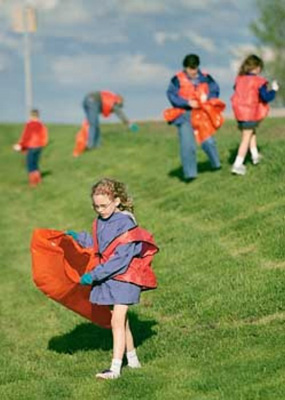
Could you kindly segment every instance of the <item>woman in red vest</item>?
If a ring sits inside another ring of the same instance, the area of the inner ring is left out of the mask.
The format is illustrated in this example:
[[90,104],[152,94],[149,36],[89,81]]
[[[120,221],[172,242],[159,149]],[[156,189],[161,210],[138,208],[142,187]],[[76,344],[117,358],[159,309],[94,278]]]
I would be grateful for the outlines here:
[[110,179],[105,178],[96,183],[92,189],[92,198],[93,206],[99,217],[94,221],[93,230],[93,238],[86,232],[77,233],[69,230],[65,233],[70,235],[80,244],[84,247],[93,247],[98,259],[98,265],[81,277],[80,284],[85,285],[91,285],[90,302],[94,304],[113,306],[111,325],[113,333],[113,358],[110,368],[95,376],[102,379],[115,379],[120,376],[123,356],[125,351],[129,368],[139,368],[140,364],[135,350],[133,337],[129,325],[127,314],[129,305],[139,303],[141,290],[155,289],[157,285],[155,276],[151,266],[151,260],[158,249],[149,233],[138,227],[132,213],[133,209],[132,201],[129,196],[123,183]]
[[[209,74],[203,73],[199,70],[200,58],[195,54],[190,54],[185,56],[183,63],[184,69],[176,74],[171,80],[167,92],[167,96],[170,102],[175,109],[185,111],[174,119],[171,123],[177,126],[178,130],[180,147],[180,156],[183,169],[184,181],[189,182],[197,177],[196,141],[194,135],[194,131],[191,118],[191,110],[199,108],[199,102],[204,102],[209,99],[219,98],[219,86]],[[212,135],[200,145],[207,155],[210,161],[213,170],[219,169],[221,165],[214,138]]]
[[246,167],[244,164],[244,160],[249,149],[250,151],[253,165],[259,164],[261,157],[257,149],[256,130],[258,125],[267,115],[269,111],[269,107],[268,103],[274,99],[279,87],[276,81],[272,81],[271,90],[268,87],[268,83],[266,79],[259,75],[262,70],[264,65],[262,59],[255,55],[249,55],[243,62],[240,68],[239,73],[236,79],[234,87],[235,91],[231,99],[233,111],[238,123],[238,127],[242,132],[242,138],[235,161],[232,167],[231,172],[238,175],[245,175],[246,171]]
[[100,130],[99,117],[101,113],[105,118],[109,117],[111,113],[115,113],[120,120],[126,125],[128,126],[131,131],[136,132],[138,129],[138,125],[131,123],[127,117],[124,113],[122,109],[124,100],[122,96],[116,94],[109,91],[97,91],[86,95],[83,101],[83,107],[89,124],[88,139],[86,147],[90,149],[99,146],[101,137]]

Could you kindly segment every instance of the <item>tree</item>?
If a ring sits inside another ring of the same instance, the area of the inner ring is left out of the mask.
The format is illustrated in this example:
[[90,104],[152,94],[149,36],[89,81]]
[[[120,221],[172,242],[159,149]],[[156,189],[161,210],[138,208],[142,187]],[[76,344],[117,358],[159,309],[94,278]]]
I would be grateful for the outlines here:
[[251,24],[251,29],[261,44],[269,47],[272,52],[272,60],[267,63],[269,72],[271,76],[277,79],[280,85],[280,89],[278,93],[278,99],[280,104],[285,104],[285,67],[284,69],[285,61],[285,0],[257,0],[257,6],[260,14],[258,20]]

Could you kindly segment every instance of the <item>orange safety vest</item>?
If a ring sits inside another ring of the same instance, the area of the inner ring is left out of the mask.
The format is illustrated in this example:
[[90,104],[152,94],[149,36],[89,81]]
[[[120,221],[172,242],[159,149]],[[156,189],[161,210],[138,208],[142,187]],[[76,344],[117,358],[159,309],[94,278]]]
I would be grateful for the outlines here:
[[120,102],[121,97],[112,92],[108,91],[101,91],[100,94],[101,94],[102,108],[102,112],[103,116],[107,118],[111,113],[115,104]]
[[142,250],[139,257],[134,257],[130,263],[126,272],[122,274],[115,275],[111,279],[132,283],[138,285],[143,290],[155,289],[157,286],[157,282],[156,277],[151,266],[152,259],[157,252],[158,248],[155,243],[151,234],[145,230],[139,227],[136,227],[122,234],[112,241],[103,252],[101,255],[99,252],[97,237],[97,220],[95,220],[93,226],[93,232],[94,252],[96,259],[95,264],[104,264],[114,253],[117,247],[117,246],[133,242],[142,242]]
[[[201,102],[201,97],[209,94],[209,88],[207,82],[200,83],[196,88],[189,79],[183,70],[176,75],[179,81],[180,87],[178,94],[186,100],[197,100],[199,104],[199,108],[192,109],[191,114],[191,123],[197,143],[200,144],[207,139],[216,133],[216,130],[223,124],[224,120],[222,113],[227,105],[218,98],[213,98],[205,102]],[[169,108],[164,111],[164,117],[167,122],[172,122],[177,118],[186,112],[186,110],[176,107]]]
[[31,148],[35,148],[42,147],[46,146],[48,142],[48,131],[46,127],[41,121],[37,121],[31,120],[26,124],[20,139],[19,142],[23,150]]
[[269,111],[269,105],[261,100],[259,95],[259,91],[260,87],[267,83],[266,79],[260,76],[252,75],[241,75],[236,78],[235,85],[235,91],[231,99],[232,106],[233,110],[235,116],[238,121],[259,121],[265,118]]
[[89,124],[87,119],[85,119],[82,124],[80,130],[77,132],[75,140],[75,145],[73,151],[73,156],[76,157],[77,157],[84,152],[87,147],[88,140],[88,136]]

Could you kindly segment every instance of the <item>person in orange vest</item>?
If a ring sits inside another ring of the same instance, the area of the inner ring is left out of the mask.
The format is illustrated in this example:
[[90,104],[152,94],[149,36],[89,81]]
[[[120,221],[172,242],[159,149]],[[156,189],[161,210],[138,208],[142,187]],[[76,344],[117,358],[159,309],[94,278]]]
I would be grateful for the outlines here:
[[249,149],[250,151],[253,165],[259,164],[262,156],[258,153],[256,134],[256,129],[259,124],[267,115],[269,111],[269,107],[268,103],[274,99],[277,91],[279,90],[279,86],[277,82],[273,80],[270,90],[267,79],[259,75],[264,67],[263,59],[253,54],[247,57],[242,63],[237,77],[235,82],[234,93],[231,100],[233,111],[238,123],[238,127],[242,132],[242,137],[237,156],[231,169],[231,173],[238,175],[246,175],[246,167],[243,162]]
[[26,162],[28,173],[30,186],[37,186],[41,181],[41,174],[39,168],[39,162],[42,150],[48,143],[48,130],[46,126],[40,121],[39,116],[39,112],[36,108],[30,111],[30,119],[26,124],[19,140],[16,144],[13,145],[13,149],[16,151],[26,152]]
[[105,178],[96,183],[92,188],[91,195],[94,209],[98,214],[98,218],[94,220],[93,229],[93,237],[86,232],[76,232],[68,230],[66,234],[71,236],[83,247],[93,247],[95,253],[99,259],[99,264],[81,277],[80,281],[81,285],[91,285],[90,302],[94,304],[113,307],[111,322],[111,326],[113,334],[113,359],[109,369],[97,374],[96,378],[107,379],[115,379],[120,376],[123,356],[125,351],[129,368],[141,368],[136,351],[127,316],[127,312],[130,305],[139,303],[141,291],[157,288],[156,278],[151,267],[151,259],[158,249],[149,233],[138,226],[133,214],[133,203],[127,192],[125,185],[113,179]]
[[87,148],[89,149],[100,146],[101,139],[99,119],[101,113],[106,119],[112,114],[110,113],[115,113],[120,120],[133,132],[138,132],[138,125],[134,123],[131,123],[125,114],[122,109],[123,107],[124,101],[123,97],[119,95],[109,91],[96,91],[86,95],[83,101],[83,107],[89,125],[88,134]]
[[[191,118],[191,110],[198,108],[200,102],[219,97],[219,86],[209,74],[204,73],[199,69],[200,61],[199,57],[195,54],[187,54],[183,61],[183,70],[178,72],[171,80],[167,92],[167,97],[174,108],[186,110],[171,122],[176,125],[178,129],[180,148],[180,156],[183,169],[184,181],[190,182],[197,177],[196,143]],[[213,170],[220,169],[221,165],[214,137],[212,136],[201,143],[201,147],[207,155],[210,161]]]

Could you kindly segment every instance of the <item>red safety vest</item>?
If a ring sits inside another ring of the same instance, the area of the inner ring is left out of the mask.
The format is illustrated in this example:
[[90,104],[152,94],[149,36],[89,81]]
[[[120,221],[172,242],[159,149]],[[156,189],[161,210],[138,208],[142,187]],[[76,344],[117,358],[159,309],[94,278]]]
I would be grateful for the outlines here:
[[209,88],[207,83],[206,82],[202,83],[200,83],[196,86],[194,86],[192,82],[189,79],[184,71],[179,71],[176,75],[179,81],[180,87],[178,94],[181,97],[188,101],[191,100],[200,100],[201,96],[209,93]]
[[116,275],[111,279],[132,283],[138,285],[144,290],[155,289],[157,286],[157,282],[156,277],[151,266],[151,264],[153,257],[158,250],[158,248],[155,243],[151,234],[145,230],[139,227],[136,227],[122,234],[112,241],[102,253],[99,253],[99,250],[97,238],[97,220],[95,220],[93,226],[93,236],[95,259],[93,264],[104,264],[114,253],[117,247],[117,246],[133,242],[142,242],[142,250],[139,257],[134,257],[125,273]]
[[20,146],[21,144],[22,150],[24,150],[30,148],[34,148],[43,147],[47,145],[48,141],[48,131],[46,127],[41,121],[37,121],[31,120],[26,124],[23,132],[19,141]]
[[[223,124],[224,120],[222,112],[225,108],[225,103],[219,99],[215,98],[208,100],[205,102],[201,102],[201,97],[204,95],[209,93],[209,88],[207,83],[200,83],[196,88],[187,77],[186,72],[182,71],[176,74],[180,84],[179,95],[186,100],[197,100],[199,103],[199,108],[195,109],[192,109],[191,116],[191,125],[192,125],[197,143],[200,144],[211,136],[215,134],[216,130]],[[168,122],[172,122],[187,111],[181,108],[173,107],[165,110],[163,114],[166,121]]]
[[235,116],[238,121],[259,121],[265,118],[269,111],[269,105],[261,101],[259,94],[260,87],[267,83],[266,79],[260,76],[246,75],[241,75],[236,78],[235,85],[235,91],[231,99],[232,106],[233,110]]
[[115,104],[120,102],[121,99],[120,96],[116,95],[116,94],[109,91],[101,91],[100,94],[101,94],[102,108],[102,113],[104,117],[108,117],[111,113]]

